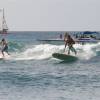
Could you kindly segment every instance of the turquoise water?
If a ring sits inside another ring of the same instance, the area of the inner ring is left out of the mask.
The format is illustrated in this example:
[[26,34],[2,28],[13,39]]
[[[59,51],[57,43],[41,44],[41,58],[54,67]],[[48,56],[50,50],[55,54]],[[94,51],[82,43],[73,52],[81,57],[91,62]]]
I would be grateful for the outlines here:
[[100,43],[90,44],[81,45],[79,44],[75,44],[74,48],[75,47],[78,53],[77,56],[79,60],[75,62],[71,63],[62,62],[62,61],[55,59],[52,57],[52,53],[57,52],[61,53],[62,52],[63,52],[64,47],[63,42],[51,42],[37,41],[37,39],[44,39],[55,38],[59,37],[60,32],[13,32],[7,35],[1,35],[0,38],[4,37],[7,39],[9,46],[9,51],[10,55],[11,56],[6,59],[2,60],[0,60],[0,100],[99,100],[100,98]]

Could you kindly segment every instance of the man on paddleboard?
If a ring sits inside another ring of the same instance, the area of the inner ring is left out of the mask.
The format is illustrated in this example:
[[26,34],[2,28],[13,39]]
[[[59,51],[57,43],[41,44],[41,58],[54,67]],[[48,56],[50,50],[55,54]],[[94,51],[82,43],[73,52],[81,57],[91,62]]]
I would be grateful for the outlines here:
[[67,44],[68,46],[68,54],[70,54],[70,51],[74,52],[76,56],[76,52],[77,53],[74,47],[73,48],[73,44],[75,44],[75,42],[70,35],[66,32],[64,36],[65,46],[64,52],[65,51]]
[[2,46],[2,50],[1,51],[4,58],[4,52],[6,52],[9,56],[8,49],[8,44],[4,38],[3,38],[0,43]]

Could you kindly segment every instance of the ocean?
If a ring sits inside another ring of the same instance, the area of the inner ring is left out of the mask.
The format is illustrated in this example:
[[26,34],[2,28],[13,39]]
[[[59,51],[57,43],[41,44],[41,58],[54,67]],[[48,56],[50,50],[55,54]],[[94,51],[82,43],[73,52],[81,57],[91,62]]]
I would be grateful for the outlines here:
[[[10,56],[4,59],[0,59],[0,100],[100,100],[100,43],[88,43],[83,45],[79,44],[75,44],[74,47],[75,47],[77,51],[77,55],[76,55],[78,59],[76,62],[70,63],[63,62],[59,60],[52,57],[52,53],[59,52],[57,53],[62,53],[64,48],[64,42],[59,41],[61,42],[54,41],[50,42],[51,41],[39,41],[37,40],[59,38],[59,35],[65,33],[63,32],[10,32],[9,34],[5,35],[0,35],[0,39],[4,38],[8,41],[9,49]],[[66,51],[67,53],[67,48]]]

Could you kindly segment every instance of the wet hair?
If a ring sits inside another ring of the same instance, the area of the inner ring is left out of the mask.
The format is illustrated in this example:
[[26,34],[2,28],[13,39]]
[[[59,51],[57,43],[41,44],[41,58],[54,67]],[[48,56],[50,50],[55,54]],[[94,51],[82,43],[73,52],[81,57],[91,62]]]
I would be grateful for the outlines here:
[[2,40],[3,41],[5,41],[4,37]]
[[71,38],[71,36],[69,35],[66,37]]
[[67,31],[64,36],[67,37],[68,35]]

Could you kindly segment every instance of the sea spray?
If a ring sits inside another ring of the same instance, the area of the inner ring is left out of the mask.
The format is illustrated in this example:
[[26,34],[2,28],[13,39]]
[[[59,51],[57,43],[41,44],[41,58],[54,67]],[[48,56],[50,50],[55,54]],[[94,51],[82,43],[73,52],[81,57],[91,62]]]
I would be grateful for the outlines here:
[[[13,54],[14,58],[12,59],[21,60],[33,60],[31,59],[40,60],[50,58],[52,58],[52,54],[56,52],[57,53],[63,53],[67,54],[67,52],[68,48],[66,46],[66,52],[64,52],[64,45],[60,45],[46,44],[40,44],[38,45],[33,45],[28,47],[19,53],[20,52],[14,54],[13,52]],[[75,44],[74,46],[77,51],[77,55],[76,55],[79,59],[84,60],[88,60],[97,55],[97,51],[99,51],[100,47],[100,43],[96,43],[98,44],[87,44],[83,45],[79,44]],[[72,52],[70,53],[73,55],[74,55]]]

